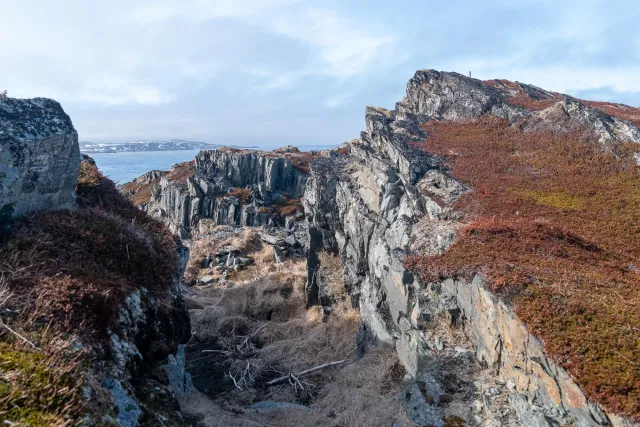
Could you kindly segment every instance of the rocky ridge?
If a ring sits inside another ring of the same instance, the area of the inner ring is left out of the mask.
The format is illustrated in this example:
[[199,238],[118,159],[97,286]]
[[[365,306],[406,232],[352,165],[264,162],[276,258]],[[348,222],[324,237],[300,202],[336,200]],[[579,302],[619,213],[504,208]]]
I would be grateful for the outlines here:
[[[637,425],[587,399],[575,380],[546,353],[543,343],[530,333],[509,303],[492,293],[490,280],[479,272],[468,280],[458,276],[424,283],[406,266],[407,258],[415,254],[430,256],[442,254],[456,242],[466,219],[455,203],[475,189],[455,178],[443,157],[418,147],[431,137],[428,122],[470,123],[482,117],[500,118],[509,127],[525,133],[549,132],[558,135],[584,135],[607,151],[620,144],[640,142],[639,128],[623,117],[636,117],[625,108],[588,102],[528,85],[500,80],[482,81],[455,74],[422,69],[409,81],[405,98],[392,111],[368,106],[365,114],[366,128],[357,139],[346,142],[340,149],[309,157],[290,147],[271,153],[224,149],[200,153],[193,163],[178,165],[169,173],[155,173],[138,179],[150,188],[149,198],[141,206],[183,238],[197,234],[210,235],[217,225],[262,226],[280,234],[264,241],[272,245],[292,237],[295,245],[306,244],[307,282],[304,290],[307,306],[322,305],[327,316],[334,302],[320,264],[324,252],[339,255],[352,305],[359,308],[361,322],[356,349],[361,355],[380,345],[394,346],[408,374],[403,397],[412,422],[440,426],[462,421],[475,425],[590,426],[626,426]],[[204,258],[202,267],[224,270],[250,264],[229,247]],[[277,206],[292,200],[303,203],[305,221],[301,222],[302,208],[293,215],[274,215]],[[447,338],[442,320],[459,332]],[[624,115],[610,114],[622,108]]]
[[68,208],[74,205],[74,188],[79,172],[80,154],[78,144],[78,136],[69,117],[58,103],[52,100],[43,98],[25,99],[5,98],[0,101],[0,144],[2,148],[0,152],[0,214],[4,217],[16,217],[35,210]]
[[[303,216],[300,201],[306,186],[308,164],[314,154],[295,152],[281,153],[234,149],[228,147],[224,149],[201,151],[192,162],[175,166],[171,172],[149,178],[140,177],[137,181],[142,184],[153,181],[149,199],[140,204],[153,216],[162,220],[175,233],[184,238],[189,237],[191,233],[206,232],[207,224],[224,225],[282,227],[293,231]],[[135,189],[129,189],[129,196],[133,196]]]
[[[405,266],[406,255],[417,252],[436,256],[454,243],[463,218],[452,207],[461,194],[474,190],[453,179],[440,158],[415,148],[412,143],[429,138],[420,125],[431,120],[465,121],[488,115],[501,118],[525,132],[538,131],[568,132],[575,129],[596,134],[601,144],[616,144],[623,141],[640,142],[640,131],[633,124],[573,98],[526,85],[500,81],[483,82],[454,73],[420,70],[408,83],[406,96],[393,111],[369,107],[366,111],[366,129],[359,138],[345,143],[349,153],[345,157],[320,159],[313,162],[304,200],[305,213],[308,221],[308,279],[306,292],[309,303],[326,303],[324,284],[318,278],[318,251],[329,251],[341,255],[345,279],[355,305],[359,305],[362,321],[359,346],[363,352],[370,343],[394,345],[409,374],[423,387],[436,387],[421,379],[434,359],[438,358],[440,344],[429,339],[427,332],[435,318],[444,314],[473,338],[477,359],[511,384],[510,400],[518,418],[525,425],[631,425],[631,421],[606,413],[594,402],[588,401],[566,372],[547,357],[540,342],[530,335],[510,307],[485,289],[484,279],[480,274],[470,282],[448,280],[438,283],[421,283]],[[442,425],[439,406],[426,404],[426,412],[436,415],[430,422],[434,425]]]

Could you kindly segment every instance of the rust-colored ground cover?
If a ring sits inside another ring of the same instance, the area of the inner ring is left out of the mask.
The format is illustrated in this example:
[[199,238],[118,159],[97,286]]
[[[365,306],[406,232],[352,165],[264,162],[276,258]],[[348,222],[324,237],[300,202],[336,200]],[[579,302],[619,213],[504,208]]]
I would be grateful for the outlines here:
[[606,102],[588,101],[583,101],[592,106],[598,108],[608,114],[630,122],[637,126],[640,126],[640,108],[631,107],[626,105]]
[[445,254],[435,257],[412,256],[407,263],[427,282],[446,277],[469,277],[478,271],[485,274],[495,292],[513,303],[516,311],[532,332],[543,340],[546,349],[558,363],[569,371],[590,399],[596,400],[612,411],[640,419],[640,176],[632,154],[637,145],[625,144],[610,147],[576,136],[555,136],[548,133],[523,133],[500,119],[485,117],[469,122],[431,122],[424,127],[431,136],[418,147],[445,157],[454,176],[475,188],[457,203],[457,208],[466,213],[467,223],[456,242]]
[[158,298],[169,297],[171,284],[177,269],[177,240],[163,225],[135,207],[118,191],[113,182],[102,176],[95,166],[83,161],[77,186],[78,204],[77,209],[40,212],[22,217],[15,222],[9,230],[0,237],[0,271],[5,285],[21,306],[20,311],[30,318],[53,322],[65,330],[75,331],[90,338],[105,336],[108,328],[113,328],[117,322],[117,309],[132,290],[145,288]]
[[134,206],[138,207],[145,204],[150,202],[152,195],[151,190],[153,186],[159,183],[160,178],[155,179],[141,182],[131,182],[127,183],[123,186],[121,191]]
[[195,165],[195,161],[191,161],[185,162],[174,165],[172,169],[166,176],[169,181],[175,181],[185,185],[188,179],[196,174]]

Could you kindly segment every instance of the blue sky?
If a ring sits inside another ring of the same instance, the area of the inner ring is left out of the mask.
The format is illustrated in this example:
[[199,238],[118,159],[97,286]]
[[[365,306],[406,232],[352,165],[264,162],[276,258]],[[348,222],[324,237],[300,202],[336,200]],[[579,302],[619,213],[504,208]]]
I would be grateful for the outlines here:
[[426,68],[469,73],[478,78],[507,78],[590,99],[609,100],[640,106],[640,9],[634,0],[604,1],[583,0],[453,1],[323,0],[167,0],[154,2],[113,0],[107,2],[28,0],[0,0],[0,87],[16,97],[46,96],[60,101],[73,120],[82,140],[103,141],[178,138],[242,145],[335,144],[358,136],[364,125],[364,109],[367,104],[391,108],[403,97],[406,82],[417,69]]

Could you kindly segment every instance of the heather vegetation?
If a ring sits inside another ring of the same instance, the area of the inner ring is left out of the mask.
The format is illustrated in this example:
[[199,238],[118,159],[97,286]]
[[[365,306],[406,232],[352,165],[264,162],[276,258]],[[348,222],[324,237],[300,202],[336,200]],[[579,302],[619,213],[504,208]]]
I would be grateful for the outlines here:
[[637,126],[640,126],[640,108],[637,108],[621,104],[607,102],[587,101],[583,101],[590,105],[599,109],[610,115],[627,121]]
[[285,196],[283,201],[274,203],[275,211],[277,215],[283,218],[287,216],[292,215],[298,213],[304,213],[304,209],[300,200],[298,199],[290,198]]
[[473,187],[474,191],[462,196],[455,207],[466,213],[466,222],[455,244],[440,257],[412,257],[407,263],[426,281],[436,281],[446,277],[469,278],[477,273],[482,273],[494,291],[513,304],[517,313],[535,335],[541,338],[549,354],[574,377],[588,397],[601,403],[609,410],[640,418],[640,370],[637,363],[640,358],[640,268],[637,264],[640,253],[640,177],[633,156],[634,145],[623,143],[611,148],[604,146],[581,134],[563,135],[535,132],[524,133],[497,118],[483,117],[469,122],[431,122],[424,126],[430,136],[418,147],[446,158],[454,177]]
[[123,185],[121,191],[134,206],[139,207],[148,203],[151,201],[152,193],[151,191],[153,186],[159,184],[160,178],[148,180],[140,182],[133,181]]
[[89,344],[105,337],[108,329],[117,330],[117,309],[132,290],[144,287],[159,299],[167,297],[177,269],[176,240],[161,224],[145,215],[122,196],[111,181],[103,177],[94,165],[84,161],[76,188],[78,207],[72,210],[38,212],[18,219],[0,239],[0,419],[32,426],[74,425],[87,410],[80,388],[86,386],[87,359],[80,343]]
[[180,163],[173,166],[171,171],[166,175],[166,178],[171,181],[175,181],[182,184],[186,184],[187,180],[191,177],[195,175],[196,171],[195,166],[195,162],[194,160],[186,162]]
[[233,196],[238,198],[242,204],[247,204],[252,194],[252,190],[249,188],[237,188],[226,194],[219,195],[217,199],[221,199],[225,197],[229,197]]

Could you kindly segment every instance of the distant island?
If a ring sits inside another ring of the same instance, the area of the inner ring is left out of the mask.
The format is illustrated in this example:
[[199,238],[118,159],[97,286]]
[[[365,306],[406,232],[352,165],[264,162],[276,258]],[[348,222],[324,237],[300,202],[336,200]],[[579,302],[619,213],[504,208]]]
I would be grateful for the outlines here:
[[87,154],[104,153],[137,152],[160,151],[195,150],[199,149],[203,150],[219,148],[222,145],[203,142],[179,140],[157,141],[144,141],[137,141],[117,143],[110,143],[80,142],[80,151]]

